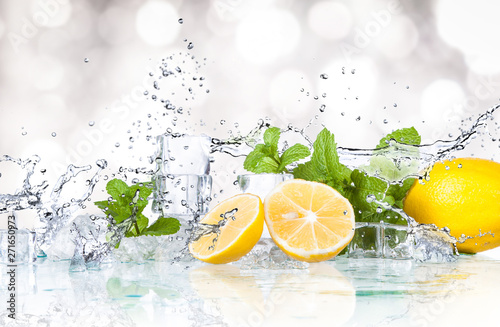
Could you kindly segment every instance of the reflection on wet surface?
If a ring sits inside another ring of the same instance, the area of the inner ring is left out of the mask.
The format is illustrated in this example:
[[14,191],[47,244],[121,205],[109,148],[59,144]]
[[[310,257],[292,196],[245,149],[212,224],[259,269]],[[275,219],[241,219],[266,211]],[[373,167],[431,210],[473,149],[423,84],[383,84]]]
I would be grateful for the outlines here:
[[[493,319],[496,311],[494,297],[499,290],[500,261],[477,255],[461,256],[456,263],[420,263],[410,260],[368,259],[352,259],[340,257],[333,261],[310,265],[309,269],[269,270],[262,269],[242,270],[237,264],[221,265],[208,265],[196,262],[188,267],[168,263],[149,261],[143,264],[115,263],[100,270],[81,273],[68,273],[69,261],[53,262],[46,260],[35,265],[18,266],[18,318],[14,321],[3,311],[1,317],[2,326],[33,326],[45,324],[52,326],[148,326],[303,326],[445,326],[457,322],[483,325]],[[2,302],[7,294],[6,283],[2,283]],[[4,277],[6,266],[1,266]]]

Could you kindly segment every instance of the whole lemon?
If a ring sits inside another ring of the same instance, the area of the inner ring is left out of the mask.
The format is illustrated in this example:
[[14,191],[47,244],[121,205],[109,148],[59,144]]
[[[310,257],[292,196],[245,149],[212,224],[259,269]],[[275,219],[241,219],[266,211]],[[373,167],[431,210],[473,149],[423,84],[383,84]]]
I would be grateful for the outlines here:
[[494,248],[500,245],[500,164],[490,160],[471,158],[462,158],[449,161],[436,163],[432,168],[429,175],[430,179],[422,183],[417,180],[410,189],[404,201],[404,211],[418,222],[426,224],[434,224],[441,228],[448,227],[451,231],[451,235],[458,238],[464,235],[471,238],[462,243],[457,243],[458,251],[465,253],[475,253]]

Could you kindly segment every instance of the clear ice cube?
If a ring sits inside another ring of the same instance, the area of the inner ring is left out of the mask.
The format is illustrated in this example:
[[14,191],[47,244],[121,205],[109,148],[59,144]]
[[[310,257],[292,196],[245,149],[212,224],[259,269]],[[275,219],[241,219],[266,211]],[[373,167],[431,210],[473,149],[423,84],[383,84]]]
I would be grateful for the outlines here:
[[161,162],[156,161],[159,165],[159,172],[163,175],[189,174],[202,175],[207,175],[210,171],[210,162],[211,138],[206,135],[195,136],[193,135],[176,135],[169,134],[157,136],[157,145],[158,147],[157,158],[161,159]]
[[153,236],[143,235],[143,236],[123,238],[121,242],[119,247],[113,251],[115,257],[118,261],[125,262],[132,262],[141,263],[146,260],[150,260],[154,258],[156,252],[160,244],[164,242],[167,236]]
[[354,237],[348,246],[348,255],[352,258],[381,258],[404,259],[411,259],[413,256],[413,238],[409,237],[408,232],[408,226],[404,225],[387,224],[382,222],[380,223],[356,223],[356,228]]
[[0,232],[0,263],[5,264],[23,264],[35,262],[37,257],[35,249],[36,237],[35,233],[26,229],[11,229],[13,230],[2,229]]

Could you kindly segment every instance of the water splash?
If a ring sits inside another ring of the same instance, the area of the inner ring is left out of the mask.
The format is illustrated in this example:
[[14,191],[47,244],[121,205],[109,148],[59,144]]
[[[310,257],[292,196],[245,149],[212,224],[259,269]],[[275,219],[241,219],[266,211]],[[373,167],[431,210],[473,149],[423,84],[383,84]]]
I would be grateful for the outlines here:
[[234,157],[245,156],[252,151],[257,144],[261,138],[262,134],[266,128],[270,127],[270,124],[262,119],[258,121],[257,126],[245,135],[241,135],[238,131],[238,135],[233,135],[226,139],[212,138],[212,143],[210,153],[220,152],[223,153],[228,154]]
[[22,169],[25,171],[26,176],[20,191],[14,194],[0,194],[0,213],[2,213],[27,209],[38,208],[42,203],[41,198],[45,190],[49,186],[45,180],[42,184],[32,186],[30,180],[35,170],[36,165],[40,162],[40,158],[36,155],[24,160],[20,159],[17,159],[7,155],[3,155],[0,159],[0,162],[11,162],[18,165]]
[[390,206],[383,202],[376,200],[373,201],[385,209],[392,211],[402,216],[408,222],[407,231],[408,237],[403,244],[411,249],[412,256],[415,260],[423,262],[425,261],[440,262],[452,262],[458,259],[459,253],[456,246],[457,240],[455,237],[451,236],[450,231],[447,227],[439,228],[433,224],[419,224],[410,216],[401,209]]
[[0,161],[7,161],[19,165],[26,175],[21,189],[14,194],[0,194],[0,213],[30,209],[36,210],[40,225],[35,228],[37,235],[37,245],[42,251],[48,248],[62,228],[68,224],[74,217],[74,213],[80,209],[85,209],[85,202],[91,195],[99,179],[101,171],[107,167],[107,163],[104,159],[96,161],[97,170],[91,179],[87,181],[87,186],[80,198],[73,198],[69,201],[64,200],[62,196],[63,187],[75,177],[83,172],[88,171],[93,167],[89,166],[77,167],[73,165],[69,165],[65,174],[59,177],[52,190],[48,199],[45,193],[49,185],[47,181],[43,181],[40,185],[32,185],[30,180],[34,174],[36,166],[39,162],[40,158],[36,156],[23,160],[4,155]]
[[[393,139],[388,141],[387,147],[376,149],[357,149],[342,147],[337,148],[341,162],[352,168],[360,168],[366,172],[374,175],[390,183],[401,183],[407,178],[418,178],[424,181],[430,177],[428,175],[434,163],[442,161],[456,157],[459,152],[464,150],[470,142],[479,135],[486,135],[489,133],[487,129],[487,121],[494,118],[494,114],[500,107],[500,103],[480,115],[477,119],[473,121],[470,127],[466,129],[462,129],[460,135],[452,140],[438,140],[430,144],[418,145],[411,145],[400,142]],[[396,167],[400,168],[403,172],[398,178],[391,180],[375,171],[367,171],[366,168],[373,157],[382,157],[389,158]],[[407,172],[404,171],[404,167],[410,168]]]

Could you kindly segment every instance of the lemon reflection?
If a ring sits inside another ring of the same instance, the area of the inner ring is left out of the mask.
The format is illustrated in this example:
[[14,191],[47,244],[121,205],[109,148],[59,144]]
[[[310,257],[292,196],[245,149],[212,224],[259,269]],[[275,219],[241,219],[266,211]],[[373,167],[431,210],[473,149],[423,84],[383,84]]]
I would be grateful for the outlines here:
[[255,310],[255,306],[263,302],[264,298],[262,292],[259,288],[254,276],[246,275],[242,275],[238,267],[230,265],[207,265],[189,272],[189,278],[192,288],[196,291],[199,296],[205,300],[205,311],[217,312],[224,317],[225,322],[232,326],[245,326],[245,318],[252,314]]
[[275,309],[266,319],[264,325],[268,326],[287,325],[300,321],[309,326],[340,326],[349,320],[354,313],[356,304],[355,290],[350,281],[335,268],[326,263],[310,264],[307,274],[288,273],[282,274],[278,277],[270,294],[268,300],[274,301]]
[[189,277],[192,287],[205,302],[206,309],[217,310],[224,318],[225,322],[232,326],[272,326],[293,325],[298,321],[307,325],[320,326],[318,325],[340,326],[349,320],[354,312],[356,303],[355,290],[348,279],[341,274],[338,270],[326,263],[310,264],[308,271],[302,270],[276,270],[242,271],[237,267],[230,265],[205,266],[190,272]]

